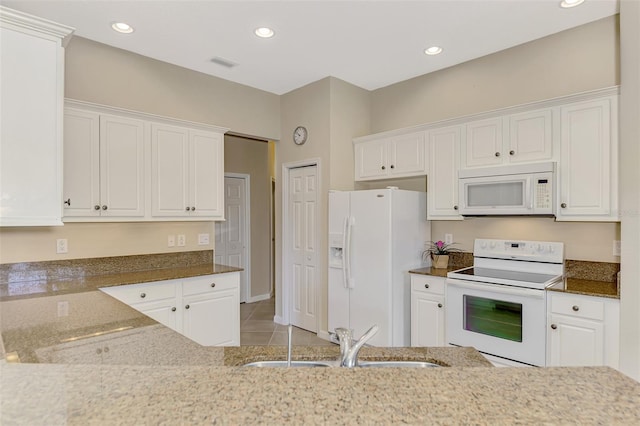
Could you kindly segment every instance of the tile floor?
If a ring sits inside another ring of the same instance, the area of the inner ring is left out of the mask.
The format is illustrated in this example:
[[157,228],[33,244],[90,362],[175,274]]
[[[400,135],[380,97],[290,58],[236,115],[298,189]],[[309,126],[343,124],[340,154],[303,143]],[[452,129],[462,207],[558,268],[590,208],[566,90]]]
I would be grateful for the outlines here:
[[[267,300],[253,303],[244,303],[240,305],[240,318],[241,322],[240,333],[241,346],[246,345],[287,345],[287,327],[273,322],[275,311],[275,298]],[[293,344],[297,346],[326,346],[333,345],[333,343],[317,337],[315,333],[312,333],[294,326],[293,335]]]

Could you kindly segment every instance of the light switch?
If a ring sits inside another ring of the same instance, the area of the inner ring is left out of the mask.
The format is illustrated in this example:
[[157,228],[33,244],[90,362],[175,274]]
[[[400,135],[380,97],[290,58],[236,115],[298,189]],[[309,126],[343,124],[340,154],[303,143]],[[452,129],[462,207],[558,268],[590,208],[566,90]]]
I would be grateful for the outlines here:
[[204,234],[198,234],[198,245],[208,245],[210,241],[210,234],[206,233],[202,233]]

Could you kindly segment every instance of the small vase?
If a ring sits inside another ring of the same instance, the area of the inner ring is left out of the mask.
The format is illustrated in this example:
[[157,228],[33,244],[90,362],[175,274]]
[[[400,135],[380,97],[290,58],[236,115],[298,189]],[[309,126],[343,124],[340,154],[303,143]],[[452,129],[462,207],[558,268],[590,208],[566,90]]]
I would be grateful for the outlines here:
[[449,255],[433,255],[433,259],[432,266],[433,268],[442,269],[446,269],[448,266]]

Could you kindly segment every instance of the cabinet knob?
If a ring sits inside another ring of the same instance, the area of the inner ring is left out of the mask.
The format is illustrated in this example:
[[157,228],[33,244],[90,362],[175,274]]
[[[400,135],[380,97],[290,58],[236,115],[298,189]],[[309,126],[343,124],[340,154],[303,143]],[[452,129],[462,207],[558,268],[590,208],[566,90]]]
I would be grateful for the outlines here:
[[500,155],[500,152],[495,152],[495,157],[500,157],[501,153]]
[[105,352],[103,353],[108,353],[110,349],[108,348],[110,347],[104,347],[103,351]]
[[561,208],[566,208],[567,207],[566,203],[561,203]]
[[190,211],[192,209],[190,207],[186,207],[186,211]]
[[185,308],[186,309],[190,309],[190,305],[186,305]]
[[102,352],[102,348],[98,348],[97,350],[96,348],[96,353],[99,354],[103,353]]
[[197,209],[195,207],[191,207],[191,210],[194,211]]
[[579,311],[579,306],[575,305],[572,307],[572,310],[576,312]]
[[515,155],[515,151],[514,150],[510,150],[512,151],[509,151],[509,153],[511,156]]
[[394,165],[391,165],[390,168],[393,169],[394,169]]
[[178,309],[176,307],[172,307],[171,310],[173,312],[174,312]]
[[443,306],[443,304],[442,303],[438,303],[437,307],[438,305],[438,308],[442,308]]
[[551,324],[551,328],[554,330],[558,329],[557,328],[557,325],[555,324]]
[[455,209],[453,210],[458,210],[458,206],[456,205],[455,204],[453,208]]
[[427,290],[429,288],[429,284],[425,284],[424,286]]
[[102,205],[102,210],[106,210],[105,211],[108,209],[107,205]]
[[144,292],[140,294],[141,299],[142,298],[145,298],[146,296],[146,292],[145,294]]
[[99,205],[95,205],[94,208],[94,210],[100,210],[100,206]]
[[71,202],[69,197],[68,199],[64,201],[64,205],[71,206]]
[[213,288],[217,285],[215,283],[211,283],[210,287],[211,286]]
[[385,166],[382,166],[381,169],[384,170],[386,169]]

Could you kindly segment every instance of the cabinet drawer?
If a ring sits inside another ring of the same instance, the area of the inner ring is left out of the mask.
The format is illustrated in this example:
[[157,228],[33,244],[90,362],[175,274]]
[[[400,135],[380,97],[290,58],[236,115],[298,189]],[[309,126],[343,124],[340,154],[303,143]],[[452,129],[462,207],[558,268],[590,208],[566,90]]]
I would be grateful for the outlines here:
[[232,272],[234,273],[217,274],[190,278],[183,280],[183,294],[184,296],[216,291],[238,288],[239,286],[239,272]]
[[415,274],[411,274],[411,287],[412,291],[422,292],[432,294],[441,295],[445,295],[445,278],[439,277],[419,275]]
[[176,298],[176,280],[167,281],[120,286],[102,288],[101,290],[106,293],[127,304],[132,305],[143,302],[150,302],[165,299]]
[[593,299],[586,296],[582,297],[576,296],[559,295],[551,294],[551,312],[557,314],[570,315],[570,316],[600,320],[604,320],[604,302],[599,300]]

